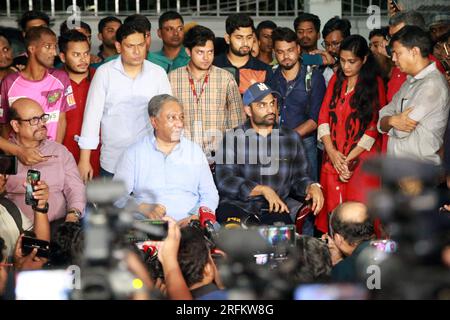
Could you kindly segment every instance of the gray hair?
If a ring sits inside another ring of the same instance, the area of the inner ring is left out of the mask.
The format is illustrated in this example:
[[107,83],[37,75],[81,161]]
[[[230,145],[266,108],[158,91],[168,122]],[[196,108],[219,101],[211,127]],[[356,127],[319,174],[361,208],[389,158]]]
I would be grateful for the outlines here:
[[164,104],[168,102],[175,102],[181,105],[180,101],[175,97],[172,96],[168,94],[161,94],[153,97],[151,99],[148,104],[148,111],[149,117],[157,117],[159,114]]
[[426,30],[426,26],[424,17],[423,16],[420,12],[413,10],[409,10],[411,11],[403,11],[399,12],[390,18],[389,22],[389,26],[396,26],[400,24],[400,23],[404,23],[405,25],[414,26],[420,27],[421,29]]

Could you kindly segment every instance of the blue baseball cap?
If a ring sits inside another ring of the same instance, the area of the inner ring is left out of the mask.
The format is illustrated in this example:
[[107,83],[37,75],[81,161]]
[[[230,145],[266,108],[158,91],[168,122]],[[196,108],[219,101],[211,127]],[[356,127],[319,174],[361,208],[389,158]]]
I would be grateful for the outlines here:
[[250,104],[254,102],[258,102],[265,98],[268,94],[274,93],[280,95],[277,91],[272,90],[268,85],[264,83],[259,82],[251,85],[244,93],[243,98],[243,102],[245,106],[249,106]]

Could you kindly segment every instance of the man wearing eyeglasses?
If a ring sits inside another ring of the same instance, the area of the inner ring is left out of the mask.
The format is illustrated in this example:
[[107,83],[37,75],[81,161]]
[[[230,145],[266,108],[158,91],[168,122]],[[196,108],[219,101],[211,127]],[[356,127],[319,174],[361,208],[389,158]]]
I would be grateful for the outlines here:
[[25,148],[35,148],[48,160],[32,166],[27,166],[19,162],[18,166],[17,175],[10,175],[6,187],[9,197],[29,219],[33,220],[33,208],[25,203],[25,189],[23,185],[29,169],[41,171],[40,179],[45,181],[49,187],[49,206],[46,212],[51,223],[62,218],[68,221],[78,221],[82,216],[86,202],[85,187],[80,177],[76,163],[71,153],[63,145],[47,139],[47,124],[50,117],[37,102],[28,98],[19,98],[9,107],[8,116],[14,133],[10,140],[14,145]]
[[339,57],[340,45],[343,40],[350,35],[351,23],[346,19],[342,19],[338,17],[334,17],[327,21],[323,28],[322,33],[323,40],[321,44],[325,50],[314,50],[309,53],[312,54],[319,54],[322,56],[323,64],[321,70],[325,79],[327,86],[329,81],[336,71],[338,67]]
[[302,203],[304,196],[306,201],[311,200],[311,208],[315,215],[321,210],[324,200],[320,185],[310,178],[309,173],[310,167],[301,138],[296,132],[283,126],[279,127],[276,121],[276,115],[277,103],[274,96],[274,91],[264,83],[255,83],[244,93],[243,100],[245,105],[244,109],[249,118],[244,124],[227,132],[224,137],[216,155],[216,183],[221,199],[220,205],[216,212],[217,221],[225,225],[237,220],[244,221],[249,215],[257,215],[263,224],[270,224],[279,221],[289,224],[293,221]]
[[131,197],[138,205],[138,210],[145,218],[160,219],[166,215],[172,217],[182,225],[190,220],[189,214],[196,215],[201,207],[206,207],[214,211],[218,203],[218,195],[207,160],[200,146],[182,136],[184,124],[184,117],[183,108],[178,99],[167,94],[154,96],[148,103],[148,109],[149,121],[154,129],[154,135],[150,134],[145,136],[126,150],[119,159],[113,180],[124,181],[128,193],[115,204],[122,208]]

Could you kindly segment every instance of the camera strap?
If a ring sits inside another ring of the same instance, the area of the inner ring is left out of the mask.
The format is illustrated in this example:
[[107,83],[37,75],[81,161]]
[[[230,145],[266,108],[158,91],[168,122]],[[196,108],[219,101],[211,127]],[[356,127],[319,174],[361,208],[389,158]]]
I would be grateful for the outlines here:
[[24,231],[22,227],[22,217],[20,212],[17,206],[10,200],[4,197],[0,197],[0,205],[4,206],[15,222],[20,234],[22,234]]

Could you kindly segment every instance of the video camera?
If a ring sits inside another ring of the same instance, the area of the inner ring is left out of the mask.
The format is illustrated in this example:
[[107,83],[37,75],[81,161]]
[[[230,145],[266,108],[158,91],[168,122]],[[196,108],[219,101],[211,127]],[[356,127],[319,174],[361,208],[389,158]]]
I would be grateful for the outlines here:
[[372,250],[372,254],[368,254],[360,260],[361,270],[366,270],[367,265],[377,262],[381,270],[382,290],[376,290],[375,298],[390,299],[436,299],[440,293],[450,289],[450,276],[442,261],[442,253],[445,247],[450,245],[450,215],[439,210],[442,203],[450,199],[448,190],[441,190],[436,187],[443,172],[441,168],[434,165],[408,159],[380,157],[367,161],[363,168],[367,171],[379,175],[384,183],[381,190],[371,195],[368,205],[369,213],[376,217],[380,218],[382,223],[386,226],[391,238],[396,243],[379,243],[374,246],[379,250],[384,249],[388,254],[382,259],[374,259],[374,255],[380,255],[376,250]]
[[[131,251],[130,240],[130,229],[137,233],[137,237],[143,237],[156,240],[162,240],[167,234],[167,227],[163,223],[158,225],[152,223],[140,222],[134,219],[133,213],[136,208],[132,207],[123,209],[117,208],[113,203],[127,193],[125,187],[122,183],[114,181],[94,180],[87,185],[87,194],[88,200],[91,204],[91,209],[86,216],[85,241],[85,246],[82,264],[83,274],[81,285],[81,290],[75,290],[72,299],[102,300],[111,299],[125,299],[138,290],[132,286],[134,277],[128,269],[126,263],[123,262]],[[140,231],[145,235],[139,234]]]

